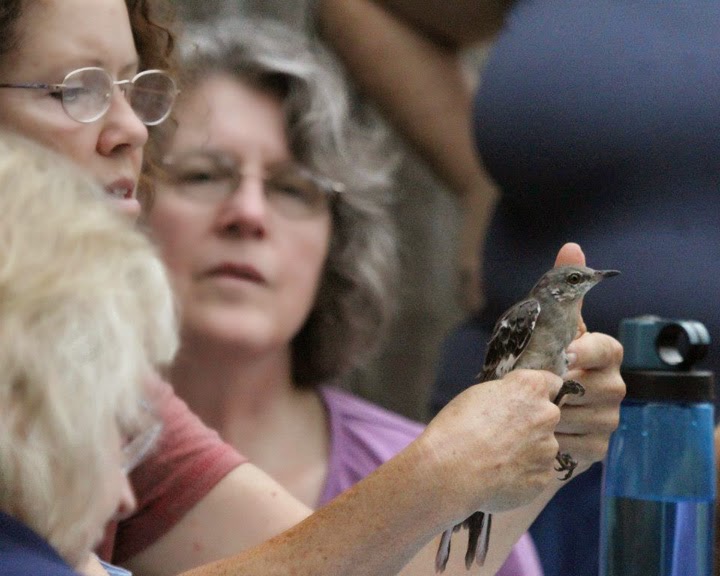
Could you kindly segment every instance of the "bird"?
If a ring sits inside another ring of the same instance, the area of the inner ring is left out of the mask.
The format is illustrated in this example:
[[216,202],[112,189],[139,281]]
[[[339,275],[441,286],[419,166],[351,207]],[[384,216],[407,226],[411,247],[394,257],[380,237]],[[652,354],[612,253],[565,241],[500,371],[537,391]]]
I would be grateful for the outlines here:
[[[526,298],[516,303],[499,317],[489,341],[482,371],[476,376],[479,383],[501,378],[515,368],[548,370],[562,377],[567,373],[568,364],[566,348],[576,336],[583,296],[603,279],[621,274],[616,270],[595,270],[586,266],[572,265],[555,267],[543,274],[531,290]],[[464,527],[468,529],[468,546],[465,558],[466,569],[470,569],[475,560],[482,567],[487,554],[492,520],[492,514],[477,510],[465,520],[443,533],[436,557],[436,572],[443,572],[449,559],[451,535]],[[577,464],[569,454],[559,452],[556,457],[558,465],[555,470],[566,473],[560,480],[570,479]],[[584,395],[584,387],[577,381],[565,380],[554,400],[558,406],[566,394]]]

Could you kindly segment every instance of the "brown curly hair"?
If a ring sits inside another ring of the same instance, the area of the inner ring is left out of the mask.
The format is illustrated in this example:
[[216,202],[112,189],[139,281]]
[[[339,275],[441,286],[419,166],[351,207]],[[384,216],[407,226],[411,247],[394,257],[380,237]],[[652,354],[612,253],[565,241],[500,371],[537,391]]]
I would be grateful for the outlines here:
[[[132,32],[140,62],[141,69],[158,69],[165,70],[175,76],[177,72],[177,66],[174,59],[175,41],[175,13],[170,3],[166,0],[125,0],[127,6]],[[142,177],[138,187],[138,198],[147,207],[152,201],[153,188],[152,184],[155,165],[153,159],[157,157],[156,151],[160,134],[159,127],[149,127],[150,138],[146,147],[146,151]]]
[[21,15],[23,8],[23,0],[4,0],[0,5],[0,61],[17,46],[18,40],[16,25]]
[[[142,68],[157,68],[175,72],[175,64],[172,58],[175,46],[174,20],[175,16],[172,6],[167,0],[125,0],[128,12],[133,35]],[[27,0],[3,0],[0,4],[0,62],[15,49],[21,40],[18,24],[29,5]]]

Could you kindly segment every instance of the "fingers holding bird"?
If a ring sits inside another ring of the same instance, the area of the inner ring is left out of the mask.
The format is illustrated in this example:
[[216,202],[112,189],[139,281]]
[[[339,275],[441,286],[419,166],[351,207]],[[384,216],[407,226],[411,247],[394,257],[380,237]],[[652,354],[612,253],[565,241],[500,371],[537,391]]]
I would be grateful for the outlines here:
[[606,452],[610,436],[617,427],[619,420],[619,406],[625,394],[625,385],[620,374],[620,365],[622,361],[622,346],[613,338],[601,333],[586,333],[570,345],[568,350],[574,359],[564,379],[581,382],[585,390],[585,395],[566,395],[563,400],[563,407],[560,421],[556,429],[556,435],[562,453],[570,453],[583,469],[603,458]]

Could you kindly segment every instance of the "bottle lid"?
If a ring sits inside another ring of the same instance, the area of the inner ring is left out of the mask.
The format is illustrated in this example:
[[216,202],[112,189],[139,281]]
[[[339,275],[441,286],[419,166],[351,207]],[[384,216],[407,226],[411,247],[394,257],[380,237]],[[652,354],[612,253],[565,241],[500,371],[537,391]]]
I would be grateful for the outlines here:
[[619,329],[619,339],[624,348],[623,369],[630,370],[650,370],[689,371],[706,356],[711,340],[708,330],[702,323],[692,320],[671,320],[651,315],[645,315],[632,318],[626,318],[621,321]]
[[655,370],[624,370],[622,375],[627,387],[626,399],[631,400],[700,403],[712,402],[714,398],[714,372],[708,371],[693,370],[685,372],[675,372]]

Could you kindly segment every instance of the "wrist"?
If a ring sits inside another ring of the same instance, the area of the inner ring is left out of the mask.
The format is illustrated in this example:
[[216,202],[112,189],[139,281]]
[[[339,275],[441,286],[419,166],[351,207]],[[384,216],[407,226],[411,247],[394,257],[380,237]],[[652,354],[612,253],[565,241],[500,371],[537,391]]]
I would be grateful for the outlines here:
[[400,505],[406,509],[405,514],[397,514],[399,520],[405,518],[409,524],[405,529],[413,531],[419,528],[431,539],[466,513],[465,507],[458,503],[463,500],[458,494],[457,486],[453,479],[451,468],[438,450],[430,435],[424,432],[398,455],[383,466],[389,469],[381,471],[387,475],[386,484],[395,486]]
[[[427,501],[432,503],[438,525],[443,529],[481,508],[485,500],[485,495],[491,483],[489,479],[483,479],[483,470],[478,466],[472,466],[462,460],[463,456],[457,454],[456,439],[437,433],[431,425],[424,432],[410,447],[417,452],[415,458],[417,464],[416,481],[421,491],[417,493],[419,501]],[[473,478],[466,478],[469,474]],[[466,488],[472,486],[471,491]]]

